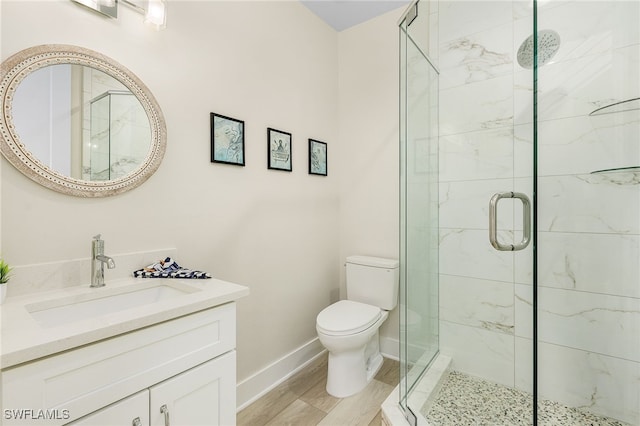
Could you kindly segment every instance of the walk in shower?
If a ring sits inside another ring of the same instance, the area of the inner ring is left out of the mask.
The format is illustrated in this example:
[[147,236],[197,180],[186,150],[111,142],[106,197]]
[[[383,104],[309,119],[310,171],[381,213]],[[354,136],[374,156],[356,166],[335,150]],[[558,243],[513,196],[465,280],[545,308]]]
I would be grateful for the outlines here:
[[640,425],[640,100],[640,2],[575,0],[501,1],[419,0],[408,9],[400,23],[401,290],[400,307],[400,406],[409,423],[437,425],[510,425],[514,424],[565,425]]

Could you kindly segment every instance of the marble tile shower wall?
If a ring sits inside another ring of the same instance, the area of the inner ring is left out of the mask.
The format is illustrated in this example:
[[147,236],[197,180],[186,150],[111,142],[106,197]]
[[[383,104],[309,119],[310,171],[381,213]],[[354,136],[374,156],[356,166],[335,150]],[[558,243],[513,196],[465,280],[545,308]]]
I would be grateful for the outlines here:
[[[452,357],[453,368],[508,385],[514,385],[514,254],[494,250],[488,242],[488,201],[495,192],[514,190],[514,61],[513,48],[514,14],[510,4],[503,2],[473,2],[441,1],[439,7],[440,137],[440,347],[442,352]],[[513,239],[513,205],[507,201],[500,204],[499,235],[502,242]]]
[[[538,197],[540,391],[544,397],[638,425],[639,421],[640,345],[640,172],[591,174],[595,170],[640,165],[640,111],[588,116],[592,111],[611,102],[640,97],[640,2],[548,1],[539,6],[538,29],[554,29],[561,37],[560,51],[538,74]],[[441,350],[452,357],[455,369],[525,390],[531,390],[532,334],[532,250],[513,253],[495,251],[488,242],[488,199],[496,192],[518,190],[531,195],[533,154],[532,71],[519,67],[515,56],[520,43],[534,31],[529,2],[439,2],[440,133],[440,290]],[[521,216],[517,203],[499,202],[499,237],[504,241],[520,238]]]

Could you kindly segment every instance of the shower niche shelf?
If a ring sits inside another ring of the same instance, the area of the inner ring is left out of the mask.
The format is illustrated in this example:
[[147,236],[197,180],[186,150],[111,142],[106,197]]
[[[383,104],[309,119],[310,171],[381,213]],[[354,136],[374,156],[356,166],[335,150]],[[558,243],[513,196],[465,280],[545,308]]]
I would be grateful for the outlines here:
[[638,97],[612,103],[608,105],[598,108],[590,113],[589,116],[594,116],[622,112],[634,110],[640,110],[640,97]]
[[606,173],[627,172],[640,172],[640,165],[638,166],[632,166],[616,168],[605,169],[593,171],[589,174],[601,174]]

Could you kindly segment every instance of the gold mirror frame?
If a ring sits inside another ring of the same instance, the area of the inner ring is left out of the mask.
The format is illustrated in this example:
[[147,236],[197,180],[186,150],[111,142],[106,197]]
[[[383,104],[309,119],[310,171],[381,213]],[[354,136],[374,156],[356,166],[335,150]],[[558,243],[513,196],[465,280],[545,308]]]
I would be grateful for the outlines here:
[[[81,47],[69,45],[52,44],[32,47],[18,52],[1,63],[0,68],[0,104],[2,108],[0,119],[0,150],[5,158],[22,173],[36,182],[50,189],[69,195],[83,197],[105,197],[125,192],[138,186],[148,179],[159,167],[166,149],[166,124],[160,107],[150,91],[143,82],[124,66],[100,53]],[[70,64],[83,65],[102,71],[124,84],[136,97],[143,107],[149,120],[151,132],[151,146],[147,156],[139,167],[124,177],[107,181],[87,181],[69,177],[49,168],[33,155],[19,138],[12,120],[12,100],[19,85],[29,74],[41,68],[58,64]]]

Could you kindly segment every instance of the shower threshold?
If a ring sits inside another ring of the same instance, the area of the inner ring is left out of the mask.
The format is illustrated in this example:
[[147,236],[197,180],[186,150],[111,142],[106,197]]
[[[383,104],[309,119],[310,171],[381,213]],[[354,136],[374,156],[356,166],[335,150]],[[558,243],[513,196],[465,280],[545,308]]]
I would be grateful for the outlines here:
[[[483,380],[466,374],[454,371],[450,371],[444,379],[436,396],[422,406],[421,412],[430,426],[459,426],[463,425],[484,426],[499,426],[532,425],[532,395],[528,393],[502,385]],[[597,415],[575,408],[571,408],[555,402],[542,400],[538,404],[538,426],[574,426],[581,425],[616,426],[628,426],[628,424],[617,420]]]

